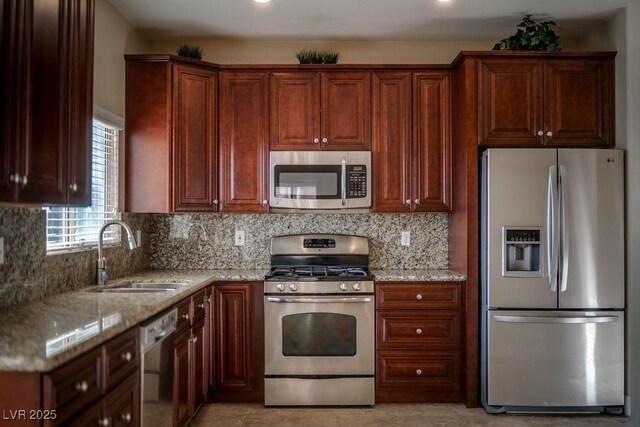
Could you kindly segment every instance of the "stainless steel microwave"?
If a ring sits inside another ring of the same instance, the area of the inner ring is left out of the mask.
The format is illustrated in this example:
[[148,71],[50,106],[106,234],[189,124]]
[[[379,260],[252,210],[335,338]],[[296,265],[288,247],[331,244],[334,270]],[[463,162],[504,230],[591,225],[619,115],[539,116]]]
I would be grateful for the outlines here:
[[279,151],[270,153],[270,204],[271,208],[296,209],[342,209],[369,208],[371,204],[371,153],[367,151]]

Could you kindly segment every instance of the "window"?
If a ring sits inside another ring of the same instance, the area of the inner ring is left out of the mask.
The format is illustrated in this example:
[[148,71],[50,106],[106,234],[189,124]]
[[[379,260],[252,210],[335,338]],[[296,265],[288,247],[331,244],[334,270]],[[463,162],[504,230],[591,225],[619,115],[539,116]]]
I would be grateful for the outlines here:
[[[97,245],[99,231],[106,221],[120,218],[118,207],[118,183],[119,135],[121,128],[94,117],[93,121],[92,144],[92,171],[91,206],[85,208],[63,207],[51,207],[45,208],[47,216],[47,252]],[[110,227],[104,234],[104,243],[116,243],[120,241],[120,227]]]

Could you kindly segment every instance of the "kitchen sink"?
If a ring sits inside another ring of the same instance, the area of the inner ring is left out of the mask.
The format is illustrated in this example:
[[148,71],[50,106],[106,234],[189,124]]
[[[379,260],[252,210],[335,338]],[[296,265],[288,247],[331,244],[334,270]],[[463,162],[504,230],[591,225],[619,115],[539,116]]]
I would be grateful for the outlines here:
[[174,282],[131,282],[110,287],[98,288],[93,291],[96,292],[119,293],[151,293],[172,292],[177,290],[186,285],[186,283]]

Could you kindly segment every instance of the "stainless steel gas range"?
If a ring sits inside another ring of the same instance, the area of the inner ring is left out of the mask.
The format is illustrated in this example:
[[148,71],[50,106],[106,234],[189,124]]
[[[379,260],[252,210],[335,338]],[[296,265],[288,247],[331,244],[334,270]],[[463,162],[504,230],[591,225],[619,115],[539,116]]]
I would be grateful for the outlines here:
[[265,328],[265,406],[319,405],[340,406],[373,406],[375,389],[375,364],[374,281],[368,270],[369,246],[366,237],[335,235],[292,235],[273,238],[271,244],[271,270],[264,280]]

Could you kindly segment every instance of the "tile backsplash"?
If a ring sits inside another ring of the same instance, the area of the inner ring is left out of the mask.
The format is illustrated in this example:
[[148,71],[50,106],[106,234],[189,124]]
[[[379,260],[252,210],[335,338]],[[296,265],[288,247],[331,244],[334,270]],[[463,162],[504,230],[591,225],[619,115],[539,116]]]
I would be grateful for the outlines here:
[[[149,220],[151,251],[151,266],[155,269],[179,269],[268,268],[270,264],[269,256],[270,237],[281,235],[307,233],[331,233],[360,235],[370,238],[371,249],[370,264],[372,268],[443,269],[448,267],[448,214],[357,214],[151,214]],[[234,230],[243,230],[245,234],[245,246],[234,246]],[[411,243],[409,247],[400,245],[400,232],[411,231]]]

